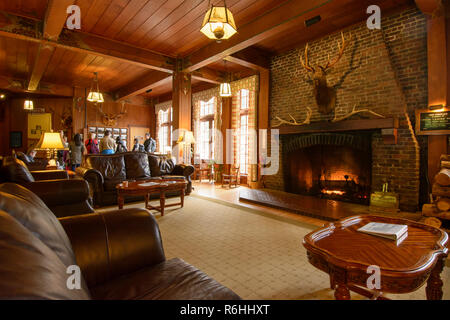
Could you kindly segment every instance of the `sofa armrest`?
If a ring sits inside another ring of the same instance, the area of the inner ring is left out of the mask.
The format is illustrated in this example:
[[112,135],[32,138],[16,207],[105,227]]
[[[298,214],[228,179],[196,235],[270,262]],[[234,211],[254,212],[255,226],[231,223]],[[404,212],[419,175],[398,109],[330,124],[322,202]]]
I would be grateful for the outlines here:
[[113,278],[133,272],[145,267],[158,264],[165,261],[165,257],[158,225],[154,217],[145,210],[136,208],[120,210],[61,218],[59,219],[70,240],[75,254],[76,260],[89,287],[103,283]]
[[[171,173],[171,175],[177,175],[184,176],[187,178],[191,178],[190,177],[194,172],[195,168],[191,165],[177,164]],[[187,179],[189,180],[191,179]]]
[[77,203],[88,200],[89,198],[89,186],[86,181],[77,179],[71,180],[45,180],[23,183],[21,185],[30,190],[42,199],[45,204],[50,207],[54,206]]
[[31,171],[32,176],[33,176],[36,181],[45,180],[69,179],[69,176],[67,171],[63,170],[41,170],[37,171]]

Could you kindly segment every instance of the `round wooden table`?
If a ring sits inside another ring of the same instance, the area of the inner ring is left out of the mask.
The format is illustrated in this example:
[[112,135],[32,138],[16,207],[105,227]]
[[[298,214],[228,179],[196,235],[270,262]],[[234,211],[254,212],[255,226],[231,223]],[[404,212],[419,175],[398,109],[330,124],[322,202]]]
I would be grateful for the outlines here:
[[[162,217],[164,214],[164,210],[166,207],[177,206],[179,205],[184,206],[184,198],[187,181],[183,179],[165,179],[161,180],[139,181],[128,182],[128,185],[123,183],[116,185],[118,204],[119,209],[123,209],[125,196],[145,196],[145,208],[149,210],[156,210],[160,212]],[[180,193],[180,203],[165,205],[166,192],[179,191]],[[153,206],[149,204],[150,196],[152,194],[159,194],[160,202],[160,206]]]
[[[444,267],[448,252],[448,234],[438,228],[404,219],[368,215],[350,217],[327,225],[305,236],[303,244],[307,251],[307,256],[310,263],[321,270],[329,274],[331,288],[335,290],[336,299],[350,299],[350,290],[370,298],[385,299],[381,293],[406,293],[415,291],[427,282],[426,295],[428,300],[441,300],[443,293],[442,288],[443,284],[440,275]],[[357,229],[370,222],[376,222],[398,224],[406,224],[408,228],[408,236],[399,244],[395,241],[357,231]],[[368,285],[369,281],[373,280],[374,268],[378,268],[379,274],[379,287],[375,288]]]

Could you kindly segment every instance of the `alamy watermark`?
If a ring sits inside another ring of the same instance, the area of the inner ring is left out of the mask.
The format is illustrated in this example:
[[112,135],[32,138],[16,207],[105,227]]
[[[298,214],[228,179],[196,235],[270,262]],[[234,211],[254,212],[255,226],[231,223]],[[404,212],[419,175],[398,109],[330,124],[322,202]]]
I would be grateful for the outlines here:
[[79,6],[75,5],[71,5],[69,6],[68,6],[66,11],[69,15],[66,21],[66,27],[70,30],[79,29],[77,30],[81,29],[81,10]]
[[379,6],[377,5],[371,5],[367,8],[366,12],[367,14],[371,14],[367,20],[366,24],[368,29],[372,30],[375,29],[381,29],[381,10]]

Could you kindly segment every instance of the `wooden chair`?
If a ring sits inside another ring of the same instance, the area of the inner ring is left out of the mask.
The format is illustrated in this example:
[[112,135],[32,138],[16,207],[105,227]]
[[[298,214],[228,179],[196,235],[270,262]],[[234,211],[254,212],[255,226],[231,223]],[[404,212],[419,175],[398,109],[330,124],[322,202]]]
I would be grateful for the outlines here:
[[240,168],[239,166],[232,166],[230,169],[230,173],[228,174],[223,173],[222,176],[222,187],[227,184],[228,184],[230,189],[233,184],[236,188],[240,182],[239,172]]
[[202,178],[207,178],[210,182],[212,178],[211,168],[208,164],[202,161],[202,162],[199,166],[197,173],[200,184],[202,182]]

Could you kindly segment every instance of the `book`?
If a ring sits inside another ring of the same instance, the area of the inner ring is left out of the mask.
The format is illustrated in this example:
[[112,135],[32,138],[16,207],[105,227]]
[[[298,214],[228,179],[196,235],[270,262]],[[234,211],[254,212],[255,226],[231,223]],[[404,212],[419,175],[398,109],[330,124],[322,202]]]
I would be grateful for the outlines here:
[[358,229],[359,232],[361,232],[390,239],[398,241],[408,230],[408,225],[393,224],[383,223],[371,222]]
[[149,182],[145,183],[139,184],[139,186],[145,187],[156,186],[154,185],[159,185],[159,183],[152,182]]

